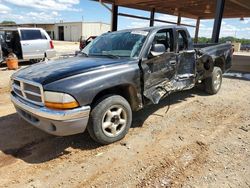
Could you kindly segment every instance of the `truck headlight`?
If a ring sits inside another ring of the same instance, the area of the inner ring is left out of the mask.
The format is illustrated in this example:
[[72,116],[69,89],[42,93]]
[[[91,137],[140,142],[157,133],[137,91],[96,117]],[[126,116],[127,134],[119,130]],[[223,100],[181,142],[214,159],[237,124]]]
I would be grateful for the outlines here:
[[49,108],[56,109],[62,109],[62,110],[66,109],[70,109],[74,108],[79,107],[79,105],[77,101],[70,95],[65,93],[53,92],[49,91],[45,91],[44,94],[45,106]]

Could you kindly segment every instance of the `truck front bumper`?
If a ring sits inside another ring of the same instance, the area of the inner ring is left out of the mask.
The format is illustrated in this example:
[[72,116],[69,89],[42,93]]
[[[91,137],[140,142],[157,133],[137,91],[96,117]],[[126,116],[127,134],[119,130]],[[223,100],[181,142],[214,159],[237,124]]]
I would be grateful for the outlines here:
[[50,134],[58,136],[64,136],[76,134],[84,132],[87,126],[89,117],[90,110],[90,106],[85,106],[69,110],[55,110],[31,104],[25,101],[14,94],[11,94],[11,99],[16,109],[18,114],[25,120],[34,126]]

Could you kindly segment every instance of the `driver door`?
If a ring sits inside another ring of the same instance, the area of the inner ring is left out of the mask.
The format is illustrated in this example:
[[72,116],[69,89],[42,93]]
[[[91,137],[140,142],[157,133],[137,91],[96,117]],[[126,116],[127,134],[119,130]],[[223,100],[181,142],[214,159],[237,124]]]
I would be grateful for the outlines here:
[[157,104],[160,100],[162,98],[168,93],[168,90],[166,85],[174,78],[176,74],[177,58],[175,52],[174,54],[173,37],[173,30],[171,29],[165,29],[158,31],[155,36],[153,42],[153,44],[163,44],[165,47],[165,52],[162,54],[158,56],[154,56],[150,53],[149,52],[148,59],[142,62],[143,69],[144,73],[144,90],[143,94],[155,104]]

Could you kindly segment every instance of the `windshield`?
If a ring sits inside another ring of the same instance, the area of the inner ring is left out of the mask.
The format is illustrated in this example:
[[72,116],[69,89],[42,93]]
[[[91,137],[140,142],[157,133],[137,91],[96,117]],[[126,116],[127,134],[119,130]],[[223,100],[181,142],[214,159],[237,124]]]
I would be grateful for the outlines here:
[[129,32],[122,32],[106,33],[98,37],[86,46],[82,51],[84,53],[89,56],[106,56],[123,57],[127,57],[134,58],[138,57],[142,47],[149,32],[145,31],[131,31]]

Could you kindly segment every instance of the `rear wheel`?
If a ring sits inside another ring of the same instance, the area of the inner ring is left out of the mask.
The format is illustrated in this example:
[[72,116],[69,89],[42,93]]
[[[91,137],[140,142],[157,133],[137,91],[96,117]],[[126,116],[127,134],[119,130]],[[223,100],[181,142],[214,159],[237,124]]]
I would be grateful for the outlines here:
[[218,93],[219,89],[220,90],[222,82],[222,70],[218,67],[214,67],[212,74],[212,75],[204,80],[205,87],[205,91],[209,94],[214,94]]
[[90,135],[94,140],[102,144],[109,144],[117,141],[123,138],[127,133],[131,125],[132,119],[132,111],[130,106],[127,100],[122,97],[118,95],[114,95],[110,96],[106,96],[96,104],[91,113],[90,118],[90,123],[87,128]]

